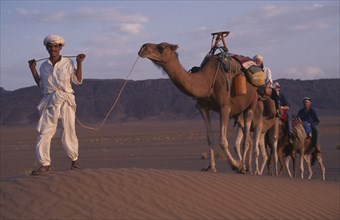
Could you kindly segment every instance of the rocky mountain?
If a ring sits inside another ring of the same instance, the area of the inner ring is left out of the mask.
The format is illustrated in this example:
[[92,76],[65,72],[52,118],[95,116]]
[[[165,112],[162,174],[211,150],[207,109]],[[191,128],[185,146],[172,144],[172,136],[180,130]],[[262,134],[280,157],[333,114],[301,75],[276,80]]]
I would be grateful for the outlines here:
[[[114,109],[108,117],[108,122],[114,122],[133,120],[149,120],[153,119],[162,120],[167,120],[192,119],[201,117],[198,111],[195,107],[195,101],[191,98],[179,91],[169,79],[158,79],[154,80],[129,81],[122,93]],[[319,115],[339,115],[340,103],[339,99],[340,87],[340,79],[299,80],[279,79],[278,81],[292,106],[292,112],[295,113],[302,107],[302,101],[303,97],[308,96],[312,98],[313,107],[318,111]],[[107,80],[85,79],[82,85],[74,87],[77,105],[77,116],[82,122],[91,123],[98,123],[102,121],[111,108],[119,93],[125,81],[118,79]],[[13,91],[7,91],[2,88],[0,90],[1,111],[0,120],[0,125],[20,125],[36,123],[38,119],[38,115],[36,107],[42,96],[38,87],[34,86],[23,88]],[[212,116],[217,118],[217,113]]]

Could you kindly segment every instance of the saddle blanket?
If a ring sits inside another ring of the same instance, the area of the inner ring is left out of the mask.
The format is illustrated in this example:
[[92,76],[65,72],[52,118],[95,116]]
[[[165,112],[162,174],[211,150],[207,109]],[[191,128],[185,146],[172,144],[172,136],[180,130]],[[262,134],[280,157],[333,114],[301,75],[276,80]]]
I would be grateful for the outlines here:
[[239,61],[239,62],[246,70],[250,68],[252,66],[256,66],[256,64],[251,58],[240,55],[232,54],[230,54],[231,57]]

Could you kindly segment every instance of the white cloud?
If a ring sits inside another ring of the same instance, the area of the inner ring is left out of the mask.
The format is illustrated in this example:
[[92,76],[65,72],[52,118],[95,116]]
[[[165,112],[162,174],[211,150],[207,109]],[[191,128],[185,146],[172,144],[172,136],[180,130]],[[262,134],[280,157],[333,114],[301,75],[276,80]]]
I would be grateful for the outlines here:
[[16,9],[16,11],[19,16],[26,20],[31,20],[46,23],[53,23],[60,22],[64,21],[65,17],[65,13],[61,11],[55,11],[54,13],[46,12],[48,11],[34,10],[28,10],[21,8]]
[[319,4],[307,3],[305,5],[301,4],[280,6],[267,5],[249,12],[242,16],[235,17],[233,22],[228,27],[232,30],[230,38],[236,42],[232,45],[241,45],[240,47],[247,48],[247,50],[255,50],[268,51],[280,44],[290,43],[289,40],[308,34],[315,36],[319,34],[324,35],[325,31],[336,29],[338,24],[334,23],[334,18],[339,19],[339,14],[335,12],[334,5],[328,5],[327,7]]
[[318,8],[322,8],[325,6],[321,4],[314,4],[312,5],[308,5],[304,7],[305,10],[312,11],[320,9]]
[[42,22],[53,23],[58,22],[69,21],[81,23],[89,22],[105,22],[122,23],[120,22],[129,23],[144,23],[148,22],[148,17],[142,15],[130,13],[119,11],[113,8],[93,8],[87,7],[89,8],[81,8],[74,11],[59,11],[29,10],[22,8],[16,9],[16,13],[22,18],[26,20],[26,19],[33,20],[38,22]]
[[320,22],[311,22],[313,23],[308,23],[292,25],[291,30],[300,31],[304,32],[305,31],[317,31],[329,29],[331,26],[328,24]]
[[81,8],[76,11],[76,16],[79,16],[86,19],[87,20],[108,21],[112,21],[117,22],[117,21],[122,22],[138,22],[143,23],[148,22],[148,18],[146,16],[135,14],[130,14],[122,12],[112,8]]
[[120,30],[124,32],[135,34],[139,33],[144,27],[142,24],[138,23],[124,23],[120,25]]
[[262,16],[267,18],[276,17],[283,15],[284,15],[290,12],[292,10],[288,7],[280,7],[278,6],[268,5],[266,6],[265,6],[260,10],[259,15],[263,15]]

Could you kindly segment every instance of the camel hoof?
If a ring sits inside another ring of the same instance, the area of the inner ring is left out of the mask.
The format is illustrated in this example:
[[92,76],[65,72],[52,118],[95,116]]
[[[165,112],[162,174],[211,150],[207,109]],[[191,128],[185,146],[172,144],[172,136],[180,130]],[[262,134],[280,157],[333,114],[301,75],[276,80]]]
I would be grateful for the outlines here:
[[237,174],[246,174],[247,172],[243,169],[241,169],[235,172],[239,173]]
[[236,172],[237,173],[241,174],[245,174],[246,172],[244,168],[243,170],[243,167],[241,163],[240,162],[236,162],[236,163],[235,165],[231,165],[232,170]]
[[246,171],[246,173],[248,173],[252,175],[253,175],[253,170],[248,168]]
[[206,168],[202,168],[201,171],[206,172],[211,172],[216,173],[217,171],[217,169],[216,168],[212,168],[209,166]]

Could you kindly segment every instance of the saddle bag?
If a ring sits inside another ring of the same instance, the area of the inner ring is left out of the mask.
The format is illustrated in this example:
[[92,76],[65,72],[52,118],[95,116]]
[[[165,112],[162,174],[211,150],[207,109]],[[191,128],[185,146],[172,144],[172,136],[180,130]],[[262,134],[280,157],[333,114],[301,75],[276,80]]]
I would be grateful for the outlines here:
[[237,96],[241,96],[246,95],[247,91],[246,82],[246,77],[242,74],[238,74],[234,79],[235,85],[234,83],[235,87],[235,93]]
[[266,74],[265,73],[261,68],[256,65],[256,64],[251,58],[239,55],[231,54],[230,55],[240,63],[242,67],[242,70],[245,74],[247,79],[253,86],[257,87],[265,85]]
[[254,66],[250,66],[247,70],[246,68],[245,73],[249,82],[253,85],[257,87],[265,85],[266,74],[265,73],[260,67],[253,65]]

